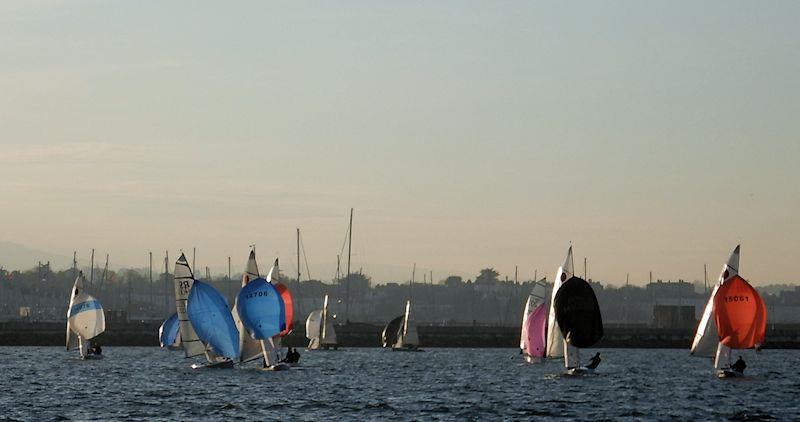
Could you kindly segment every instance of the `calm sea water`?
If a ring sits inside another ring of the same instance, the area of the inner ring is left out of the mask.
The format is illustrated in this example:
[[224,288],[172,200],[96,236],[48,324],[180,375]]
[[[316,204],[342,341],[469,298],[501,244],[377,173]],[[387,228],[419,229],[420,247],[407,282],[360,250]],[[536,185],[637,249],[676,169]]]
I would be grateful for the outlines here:
[[560,360],[538,365],[522,365],[513,349],[430,349],[422,353],[403,353],[377,349],[351,349],[334,352],[302,352],[301,367],[281,372],[262,372],[253,365],[225,370],[192,370],[180,353],[154,348],[104,348],[105,360],[81,361],[74,354],[55,347],[4,347],[0,349],[0,420],[154,420],[222,419],[229,420],[463,420],[565,418],[592,420],[612,419],[795,420],[800,418],[800,351],[767,350],[759,355],[745,354],[749,367],[746,379],[715,379],[710,359],[690,358],[685,350],[601,349],[604,360],[595,376],[565,377]]

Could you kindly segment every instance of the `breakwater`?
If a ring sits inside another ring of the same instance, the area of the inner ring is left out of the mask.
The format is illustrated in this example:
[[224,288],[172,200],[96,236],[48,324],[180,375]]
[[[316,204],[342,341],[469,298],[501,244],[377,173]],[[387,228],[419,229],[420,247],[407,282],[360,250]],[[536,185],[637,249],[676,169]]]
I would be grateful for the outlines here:
[[[465,347],[470,348],[493,347],[518,347],[520,327],[464,326],[438,326],[418,325],[421,347]],[[640,327],[605,327],[605,335],[596,347],[613,348],[689,348],[694,334],[694,329],[663,329]],[[65,322],[36,322],[12,321],[0,323],[0,346],[65,346]],[[102,344],[108,346],[158,346],[158,322],[116,322],[107,324],[107,330],[98,338]],[[370,324],[353,323],[336,326],[337,337],[342,347],[378,347],[383,326]],[[800,326],[775,326],[768,330],[765,348],[800,348]],[[303,324],[299,324],[284,341],[284,345],[295,347],[307,346]]]

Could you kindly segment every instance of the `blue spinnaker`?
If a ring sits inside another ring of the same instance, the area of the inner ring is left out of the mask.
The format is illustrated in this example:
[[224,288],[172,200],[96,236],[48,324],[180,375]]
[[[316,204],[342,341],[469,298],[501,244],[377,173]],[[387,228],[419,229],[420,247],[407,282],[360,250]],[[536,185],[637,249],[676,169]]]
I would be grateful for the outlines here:
[[285,306],[280,294],[273,285],[263,278],[252,280],[241,289],[237,299],[237,311],[244,326],[256,339],[265,340],[277,335],[285,328]]
[[179,325],[178,316],[176,312],[163,322],[159,330],[159,338],[161,347],[170,347],[175,345],[179,331]]
[[225,298],[213,287],[197,279],[192,286],[188,298],[187,313],[192,325],[200,339],[211,346],[217,354],[232,359],[238,358],[239,352],[239,334]]

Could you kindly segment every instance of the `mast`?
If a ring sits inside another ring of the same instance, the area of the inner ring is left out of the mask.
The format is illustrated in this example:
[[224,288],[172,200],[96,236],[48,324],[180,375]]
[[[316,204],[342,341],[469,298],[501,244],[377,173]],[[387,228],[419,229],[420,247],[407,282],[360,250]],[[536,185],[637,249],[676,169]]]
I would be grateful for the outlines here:
[[102,290],[102,288],[105,282],[108,268],[109,256],[107,253],[102,278],[100,281],[100,287],[99,285],[98,291]]
[[412,272],[412,276],[411,280],[409,284],[409,301],[412,297],[413,290],[413,284],[415,281],[415,275],[416,267],[416,263],[414,263],[413,266]]
[[228,260],[228,297],[232,297],[231,286],[231,258],[229,255]]
[[515,265],[515,270],[514,283],[517,284],[518,284],[518,265]]
[[196,259],[196,247],[193,247],[192,262],[192,270],[193,274],[196,274],[195,257]]
[[92,249],[91,255],[91,259],[90,278],[90,286],[93,286],[93,282],[94,264],[94,255],[95,251],[96,250]]
[[300,230],[298,226],[296,229],[297,240],[296,238],[296,243],[297,265],[297,281],[299,284],[301,276],[300,261]]
[[170,298],[169,287],[170,289],[168,275],[169,277],[168,268],[169,261],[168,254],[168,249],[165,253],[164,264],[165,274],[164,278],[165,284],[164,282],[165,291],[164,289],[165,305],[165,310],[168,311],[164,313],[168,313],[169,307]]
[[708,265],[704,264],[704,293],[707,294],[708,292],[708,287],[707,270],[707,266]]
[[346,286],[346,295],[345,318],[345,322],[349,324],[350,289],[351,265],[352,234],[353,218],[353,208],[351,208],[348,235],[348,252]]
[[73,273],[72,277],[74,280],[77,276],[77,258],[76,251],[74,251],[73,254],[73,268],[72,266]]
[[153,302],[153,261],[152,252],[149,252],[149,295],[151,306]]
[[585,256],[584,261],[584,280],[587,280],[588,282],[587,273],[587,259]]

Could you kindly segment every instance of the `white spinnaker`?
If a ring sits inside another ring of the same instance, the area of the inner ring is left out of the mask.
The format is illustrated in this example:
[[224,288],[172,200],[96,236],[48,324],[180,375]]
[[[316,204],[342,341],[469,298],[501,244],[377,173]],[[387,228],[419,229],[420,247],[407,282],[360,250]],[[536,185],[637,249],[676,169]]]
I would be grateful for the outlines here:
[[[253,338],[244,327],[237,310],[238,294],[231,312],[235,323],[239,332],[240,362],[247,362],[261,357],[263,353],[261,342]],[[242,279],[241,287],[243,287],[252,280],[260,277],[259,271],[254,250],[251,250]]]
[[193,274],[184,255],[182,253],[180,257],[176,262],[174,272],[174,280],[176,307],[179,323],[179,333],[186,358],[189,358],[206,354],[206,347],[198,337],[187,315],[187,302],[188,296],[194,282]]
[[554,301],[557,292],[563,282],[569,279],[574,275],[574,271],[572,247],[570,246],[564,262],[558,270],[555,278],[551,295],[550,306],[548,320],[547,343],[546,347],[547,349],[546,357],[552,358],[564,356],[564,339],[556,320],[555,315]]
[[320,333],[322,330],[322,316],[323,310],[315,310],[310,313],[307,319],[306,324],[306,336],[310,341],[308,348],[311,349],[319,349],[321,340]]
[[715,296],[719,288],[725,281],[738,274],[740,251],[738,244],[731,254],[727,262],[723,267],[718,282],[714,285],[708,301],[705,307],[694,338],[691,350],[691,354],[695,356],[709,357],[713,357],[717,354],[719,340],[715,321],[713,305]]
[[98,301],[92,296],[82,292],[71,301],[70,312],[68,316],[70,327],[76,334],[84,340],[90,340],[105,331],[105,320],[103,310]]

